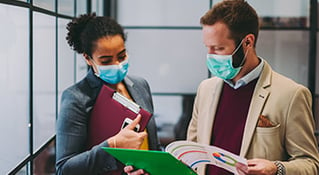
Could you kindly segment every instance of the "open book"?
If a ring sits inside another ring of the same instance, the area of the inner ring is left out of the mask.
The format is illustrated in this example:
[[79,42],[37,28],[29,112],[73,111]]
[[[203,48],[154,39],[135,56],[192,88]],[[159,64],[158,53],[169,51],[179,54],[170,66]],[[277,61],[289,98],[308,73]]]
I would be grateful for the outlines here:
[[131,165],[138,169],[143,169],[152,175],[180,175],[196,175],[195,171],[198,166],[205,164],[211,164],[225,169],[236,174],[238,174],[234,165],[238,162],[247,165],[246,159],[222,149],[214,146],[206,145],[188,141],[176,141],[171,143],[166,147],[165,152],[159,151],[136,150],[130,149],[113,148],[105,147],[101,148],[103,149],[125,165]]

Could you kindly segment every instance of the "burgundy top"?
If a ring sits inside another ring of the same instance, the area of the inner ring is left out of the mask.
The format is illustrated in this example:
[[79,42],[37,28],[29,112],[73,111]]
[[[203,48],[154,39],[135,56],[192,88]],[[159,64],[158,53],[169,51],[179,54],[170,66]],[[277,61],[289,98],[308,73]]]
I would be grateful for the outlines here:
[[[247,116],[251,100],[257,80],[257,78],[246,85],[237,89],[232,88],[226,83],[224,83],[218,107],[216,112],[215,119],[212,131],[211,145],[217,146],[233,153],[239,155],[241,147],[242,139]],[[228,172],[228,171],[213,165],[209,165],[207,168],[207,175],[232,175],[233,173]]]

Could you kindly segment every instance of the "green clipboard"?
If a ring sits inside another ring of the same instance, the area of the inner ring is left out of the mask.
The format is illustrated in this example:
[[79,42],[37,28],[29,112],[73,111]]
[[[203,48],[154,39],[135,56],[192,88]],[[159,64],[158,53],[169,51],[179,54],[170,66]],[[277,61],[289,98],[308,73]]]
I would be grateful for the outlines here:
[[103,147],[101,148],[110,154],[125,165],[131,165],[137,169],[143,169],[151,175],[197,175],[192,169],[173,156],[167,152],[147,150],[143,150],[125,149],[117,148]]

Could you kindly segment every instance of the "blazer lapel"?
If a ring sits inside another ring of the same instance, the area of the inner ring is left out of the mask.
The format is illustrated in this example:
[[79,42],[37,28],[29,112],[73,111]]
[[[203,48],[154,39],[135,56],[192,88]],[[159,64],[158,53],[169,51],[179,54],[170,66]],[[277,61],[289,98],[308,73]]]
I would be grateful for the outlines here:
[[261,113],[269,95],[269,91],[265,89],[271,85],[271,69],[267,62],[265,61],[264,67],[259,79],[256,85],[255,91],[251,101],[250,107],[247,118],[244,131],[243,138],[241,146],[240,156],[245,157],[249,148],[249,146],[252,140],[256,127],[258,120],[258,118]]

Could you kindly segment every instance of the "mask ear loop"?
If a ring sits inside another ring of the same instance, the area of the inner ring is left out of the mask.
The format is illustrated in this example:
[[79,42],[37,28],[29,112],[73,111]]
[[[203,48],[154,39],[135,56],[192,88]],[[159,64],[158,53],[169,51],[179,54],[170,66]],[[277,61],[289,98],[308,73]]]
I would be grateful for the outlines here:
[[[231,55],[233,56],[239,49],[242,45],[244,40],[243,38],[240,43],[237,47],[233,52]],[[248,52],[248,49],[247,51],[239,66],[238,65],[238,69],[239,67],[243,67],[242,66],[245,61],[246,56]]]
[[246,57],[248,53],[249,50],[248,49],[244,56],[243,60],[241,62],[239,67],[242,67],[246,59]]
[[238,50],[241,46],[244,40],[243,38],[237,47],[232,53],[231,55],[234,55]]
[[[92,68],[93,66],[94,65],[97,72],[95,72],[93,73],[98,77],[100,77],[100,73],[98,67],[98,66],[94,60],[91,56],[88,56],[89,58],[92,62],[93,63]],[[94,69],[92,70],[94,71]]]

